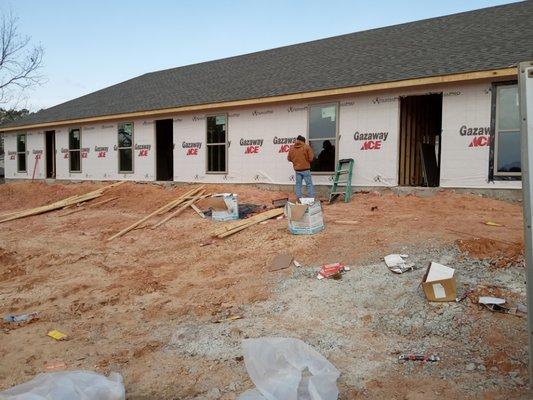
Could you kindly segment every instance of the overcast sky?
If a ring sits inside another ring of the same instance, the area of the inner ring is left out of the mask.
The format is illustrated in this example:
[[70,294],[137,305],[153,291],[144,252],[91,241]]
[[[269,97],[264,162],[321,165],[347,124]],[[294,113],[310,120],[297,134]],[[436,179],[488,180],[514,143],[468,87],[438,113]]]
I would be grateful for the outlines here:
[[45,49],[43,74],[47,77],[47,83],[27,93],[25,102],[19,104],[34,110],[49,107],[142,74],[148,72],[267,49],[352,32],[508,3],[513,1],[485,0],[447,0],[443,1],[413,0],[298,0],[212,0],[168,1],[160,0],[141,1],[95,0],[87,1],[65,0],[0,0],[0,8],[4,11],[10,8],[19,18],[19,28],[21,32],[32,37],[33,43],[40,43]]

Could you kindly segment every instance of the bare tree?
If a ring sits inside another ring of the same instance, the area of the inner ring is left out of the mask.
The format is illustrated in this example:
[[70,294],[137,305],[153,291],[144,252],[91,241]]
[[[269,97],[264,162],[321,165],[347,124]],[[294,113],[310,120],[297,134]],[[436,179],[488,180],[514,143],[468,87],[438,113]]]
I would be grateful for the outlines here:
[[31,45],[29,36],[21,35],[18,31],[18,19],[11,11],[2,15],[0,22],[0,103],[6,103],[12,101],[17,94],[32,86],[40,84],[44,81],[44,77],[38,73],[42,65],[44,51],[40,45]]

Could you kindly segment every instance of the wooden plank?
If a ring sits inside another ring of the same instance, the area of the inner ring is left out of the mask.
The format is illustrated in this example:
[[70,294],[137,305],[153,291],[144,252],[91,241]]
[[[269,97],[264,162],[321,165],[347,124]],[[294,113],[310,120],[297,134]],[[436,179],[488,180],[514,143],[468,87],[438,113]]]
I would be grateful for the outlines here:
[[169,220],[174,217],[180,214],[191,205],[199,199],[204,192],[204,190],[202,190],[196,197],[186,202],[180,207],[176,210],[164,218],[153,226],[153,228],[156,228]]
[[175,203],[179,198],[177,199],[172,201],[166,204],[134,223],[107,239],[107,241],[110,241],[118,237],[120,237],[137,227],[152,217],[157,215],[161,210],[166,209],[171,204]]
[[412,97],[407,97],[406,114],[407,121],[407,125],[405,139],[405,184],[409,186],[411,185],[410,174],[410,155],[411,150],[410,145],[411,139],[410,141],[412,130],[412,113],[413,109],[412,104]]
[[400,100],[400,125],[399,150],[398,148],[399,154],[399,161],[398,170],[399,168],[398,177],[398,185],[401,186],[405,185],[404,175],[405,167],[404,169],[405,159],[405,151],[404,147],[406,126],[406,122],[405,97],[401,97]]
[[56,127],[67,125],[119,120],[127,120],[132,118],[154,116],[162,116],[185,112],[213,110],[261,104],[266,104],[290,101],[358,93],[373,92],[373,91],[449,83],[500,77],[512,78],[516,79],[517,73],[516,67],[511,67],[484,71],[477,71],[455,74],[450,74],[430,77],[409,79],[396,81],[377,83],[334,89],[329,89],[299,93],[240,100],[175,107],[164,109],[133,112],[124,113],[93,117],[81,118],[7,127],[0,130],[2,132],[17,131],[37,128]]
[[161,210],[157,215],[161,215],[169,211],[185,201],[185,199],[191,197],[189,196],[194,195],[197,193],[205,187],[205,185],[201,185],[186,192],[175,200],[174,202],[169,203],[165,209]]
[[[272,209],[245,219],[238,220],[230,222],[216,229],[211,232],[211,236],[215,237],[221,234],[226,232],[237,228],[243,225],[249,224],[252,221],[259,220],[260,223],[263,220],[261,216],[270,213],[274,217],[279,215],[283,213],[283,208],[275,208],[277,209]],[[275,212],[275,210],[279,210],[282,212]]]
[[200,217],[205,219],[206,217],[205,215],[196,205],[192,204],[190,206]]
[[[279,208],[277,208],[257,215],[258,218],[244,225],[239,226],[234,229],[221,234],[216,237],[223,238],[227,237],[258,223],[272,218],[279,215],[283,214],[284,210]],[[252,218],[248,219],[249,220]]]
[[360,225],[359,221],[349,220],[336,220],[332,222],[336,223],[334,224],[347,225]]

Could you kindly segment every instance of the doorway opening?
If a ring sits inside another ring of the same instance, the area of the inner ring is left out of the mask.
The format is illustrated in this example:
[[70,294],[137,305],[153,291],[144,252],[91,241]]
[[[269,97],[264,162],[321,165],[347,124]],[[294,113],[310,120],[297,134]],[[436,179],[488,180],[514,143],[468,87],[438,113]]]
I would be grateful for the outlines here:
[[173,180],[173,119],[157,120],[156,123],[156,179],[159,181],[169,181]]
[[400,129],[399,152],[399,186],[420,186],[439,187],[440,181],[441,134],[442,126],[442,93],[402,97],[400,101]]
[[45,146],[46,168],[46,179],[56,179],[56,150],[55,135],[55,131],[45,131]]

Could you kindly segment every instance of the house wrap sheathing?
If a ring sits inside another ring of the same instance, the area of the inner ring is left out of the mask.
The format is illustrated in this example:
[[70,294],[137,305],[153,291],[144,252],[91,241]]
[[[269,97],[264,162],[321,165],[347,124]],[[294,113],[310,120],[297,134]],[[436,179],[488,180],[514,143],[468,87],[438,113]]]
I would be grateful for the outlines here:
[[[337,111],[327,117],[337,124],[335,160],[352,157],[355,161],[352,185],[361,187],[378,186],[390,187],[399,185],[401,118],[401,98],[438,93],[442,96],[439,165],[439,186],[453,188],[521,188],[520,178],[515,176],[510,179],[495,179],[491,171],[494,152],[495,122],[495,82],[513,83],[517,76],[511,67],[521,60],[513,60],[507,64],[478,69],[488,71],[506,68],[506,73],[476,75],[445,84],[430,78],[438,75],[434,73],[425,76],[428,80],[416,81],[416,77],[408,77],[413,84],[382,86],[368,86],[368,90],[318,92],[316,96],[304,96],[300,99],[286,99],[281,92],[270,102],[263,96],[255,105],[253,99],[233,105],[230,101],[213,103],[206,109],[187,110],[187,104],[180,104],[165,114],[165,107],[152,114],[120,109],[106,116],[84,115],[82,102],[79,115],[72,111],[70,117],[59,117],[56,126],[52,117],[36,118],[5,126],[6,179],[45,179],[47,175],[45,132],[55,132],[55,155],[54,178],[64,180],[118,180],[157,181],[156,138],[156,120],[172,119],[172,180],[180,182],[292,184],[294,180],[292,166],[286,160],[288,149],[298,135],[309,137],[309,108],[315,105],[334,105]],[[227,154],[223,173],[208,173],[206,140],[207,116],[224,115],[226,123]],[[120,173],[117,143],[118,123],[133,123],[132,172]],[[69,155],[69,132],[74,127],[81,129],[81,172],[70,172]],[[527,21],[533,14],[530,2],[488,9],[496,20],[510,11],[521,14]],[[23,132],[26,136],[26,168],[24,172],[17,172],[17,136]],[[330,185],[332,174],[321,172],[314,176],[315,184]],[[524,57],[531,52],[531,42],[521,50]],[[456,15],[473,17],[473,12]],[[524,34],[531,36],[531,27]],[[448,54],[442,53],[443,62]]]

